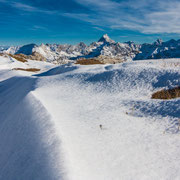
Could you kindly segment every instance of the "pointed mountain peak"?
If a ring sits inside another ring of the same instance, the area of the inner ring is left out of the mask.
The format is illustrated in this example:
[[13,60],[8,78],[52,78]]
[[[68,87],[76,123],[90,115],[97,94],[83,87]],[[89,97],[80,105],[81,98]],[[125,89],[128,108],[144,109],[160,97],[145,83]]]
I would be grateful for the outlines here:
[[47,45],[43,43],[42,42],[40,46],[43,47],[45,47]]
[[115,41],[109,38],[110,37],[106,34],[104,34],[99,40],[98,42],[109,43],[115,43]]
[[161,45],[163,42],[163,40],[161,39],[157,39],[154,44],[157,45]]
[[86,45],[84,42],[80,42],[78,45],[78,46],[83,48],[87,46]]

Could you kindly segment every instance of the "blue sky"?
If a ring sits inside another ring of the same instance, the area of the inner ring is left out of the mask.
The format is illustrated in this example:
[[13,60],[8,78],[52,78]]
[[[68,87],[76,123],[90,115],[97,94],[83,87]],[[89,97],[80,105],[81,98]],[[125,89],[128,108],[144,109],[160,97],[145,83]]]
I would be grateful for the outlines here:
[[151,42],[161,37],[164,40],[168,40],[172,38],[176,39],[180,39],[180,1],[176,0],[0,0],[0,45],[20,45],[30,43],[63,43],[61,44],[68,43],[75,44],[83,40],[87,44],[93,41],[97,41],[103,34],[107,33],[110,37],[116,41],[123,42],[131,40],[138,43],[147,42]]

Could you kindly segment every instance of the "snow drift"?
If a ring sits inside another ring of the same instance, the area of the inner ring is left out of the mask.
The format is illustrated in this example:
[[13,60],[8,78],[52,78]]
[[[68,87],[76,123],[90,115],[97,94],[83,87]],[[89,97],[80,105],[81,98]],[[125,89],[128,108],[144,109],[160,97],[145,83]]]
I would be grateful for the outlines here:
[[118,180],[159,180],[180,179],[180,173],[179,169],[180,159],[179,125],[180,113],[180,99],[166,100],[155,100],[151,99],[152,93],[162,88],[175,87],[180,84],[180,75],[178,63],[178,59],[169,59],[171,60],[145,61],[140,61],[125,63],[114,65],[100,65],[84,66],[69,64],[60,66],[52,67],[41,73],[28,73],[11,71],[9,67],[15,66],[7,60],[0,72],[1,77],[0,90],[0,109],[1,113],[0,120],[0,144],[2,148],[0,150],[0,179],[12,180],[37,180],[41,179],[48,180]]

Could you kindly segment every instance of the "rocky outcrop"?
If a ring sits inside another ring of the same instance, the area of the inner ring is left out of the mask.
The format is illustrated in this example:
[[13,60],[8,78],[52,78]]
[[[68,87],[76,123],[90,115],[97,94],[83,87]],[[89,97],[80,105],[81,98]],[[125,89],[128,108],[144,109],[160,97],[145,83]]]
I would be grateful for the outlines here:
[[13,58],[19,61],[23,62],[27,62],[28,58],[30,60],[42,61],[46,61],[46,58],[44,57],[40,54],[36,52],[34,52],[30,55],[20,54],[14,54],[16,55],[10,54],[5,54],[3,55],[8,55]]
[[[113,64],[120,63],[124,62],[124,60],[120,58],[114,57],[116,58],[112,58],[107,56],[99,55],[101,56],[90,58],[85,59],[87,58],[81,58],[76,61],[77,64],[85,64],[83,65],[92,64]],[[86,61],[88,62],[85,62]]]
[[37,52],[33,52],[31,55],[27,56],[28,59],[40,61],[46,61],[46,58],[39,53]]

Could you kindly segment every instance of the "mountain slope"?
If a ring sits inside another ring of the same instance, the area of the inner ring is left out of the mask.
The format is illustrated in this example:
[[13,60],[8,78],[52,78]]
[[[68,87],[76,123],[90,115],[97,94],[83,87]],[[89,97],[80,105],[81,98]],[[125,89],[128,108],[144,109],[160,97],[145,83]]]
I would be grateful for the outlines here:
[[26,73],[22,72],[21,75],[17,72],[11,70],[10,64],[7,58],[7,65],[0,68],[1,79],[0,104],[0,109],[1,113],[0,120],[1,125],[0,138],[1,149],[0,150],[0,180],[25,180],[37,180],[41,179],[48,180],[107,180],[111,179],[134,180],[160,180],[179,179],[180,148],[179,134],[180,102],[180,98],[164,101],[151,99],[151,94],[159,89],[176,87],[180,84],[179,59],[141,61],[131,62],[113,65],[100,65],[84,66],[69,64],[54,67],[54,68],[49,67],[48,71],[31,76]]

